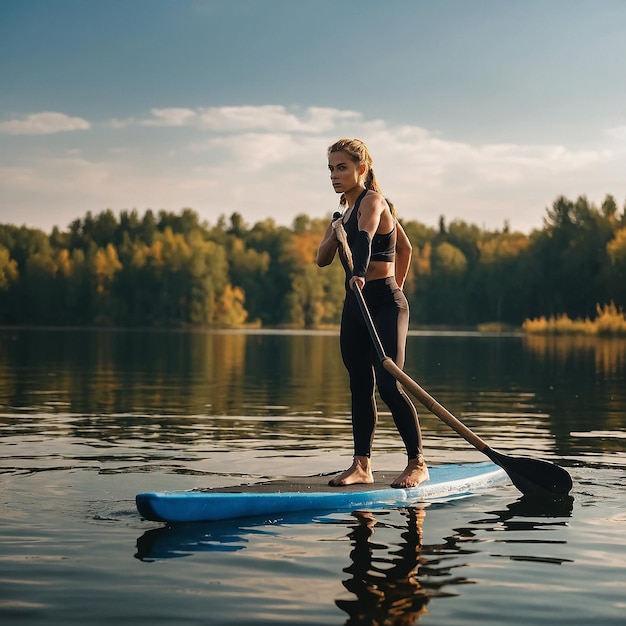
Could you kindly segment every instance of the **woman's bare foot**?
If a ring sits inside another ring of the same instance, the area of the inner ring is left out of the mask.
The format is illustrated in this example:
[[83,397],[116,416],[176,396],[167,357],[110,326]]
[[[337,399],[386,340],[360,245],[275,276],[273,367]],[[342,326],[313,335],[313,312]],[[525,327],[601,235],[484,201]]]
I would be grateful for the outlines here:
[[409,459],[407,466],[403,472],[391,483],[391,486],[397,488],[408,488],[415,487],[429,479],[429,473],[422,454],[415,459]]
[[374,482],[373,476],[371,468],[370,458],[365,456],[355,456],[351,467],[339,475],[330,480],[328,484],[331,486],[345,486],[353,484],[370,484]]

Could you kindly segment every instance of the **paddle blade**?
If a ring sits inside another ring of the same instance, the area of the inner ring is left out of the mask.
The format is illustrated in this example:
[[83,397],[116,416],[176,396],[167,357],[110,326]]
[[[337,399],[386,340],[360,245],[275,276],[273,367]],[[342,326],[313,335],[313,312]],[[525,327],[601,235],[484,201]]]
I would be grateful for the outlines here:
[[544,495],[548,494],[559,495],[567,495],[571,490],[573,485],[571,477],[566,470],[548,462],[535,459],[510,457],[487,447],[482,451],[495,463],[504,469],[515,486],[525,495]]

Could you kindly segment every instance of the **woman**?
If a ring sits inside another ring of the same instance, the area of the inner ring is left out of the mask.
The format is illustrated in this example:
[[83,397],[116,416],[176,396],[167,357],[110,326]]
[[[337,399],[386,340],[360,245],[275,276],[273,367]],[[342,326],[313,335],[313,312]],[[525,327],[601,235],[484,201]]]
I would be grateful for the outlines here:
[[[411,257],[411,244],[389,205],[381,193],[372,166],[372,159],[364,143],[356,139],[341,139],[328,148],[328,166],[333,187],[341,196],[341,206],[345,209],[342,218],[330,223],[317,252],[317,264],[321,267],[331,264],[338,250],[346,272],[346,295],[341,321],[340,342],[342,358],[349,374],[352,399],[352,421],[354,444],[354,456],[352,466],[329,482],[333,487],[359,483],[373,483],[370,455],[377,418],[374,390],[376,383],[381,397],[389,408],[406,449],[408,460],[406,468],[391,484],[395,487],[413,487],[430,478],[422,453],[420,428],[415,407],[393,376],[382,367],[378,359],[353,290],[354,283],[360,287],[386,353],[399,367],[403,367],[409,316],[408,304],[402,289]],[[353,261],[352,269],[340,247],[335,229],[340,223],[344,227]]]

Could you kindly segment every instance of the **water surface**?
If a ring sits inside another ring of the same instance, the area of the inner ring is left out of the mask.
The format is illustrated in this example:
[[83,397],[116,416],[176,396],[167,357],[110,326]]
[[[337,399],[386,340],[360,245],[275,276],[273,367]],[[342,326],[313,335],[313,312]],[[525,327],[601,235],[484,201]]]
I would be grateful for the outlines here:
[[[414,333],[409,339],[406,372],[499,451],[547,459],[565,466],[575,479],[573,499],[551,503],[527,501],[510,484],[471,498],[427,506],[296,515],[205,524],[166,525],[140,520],[133,503],[138,491],[234,485],[245,481],[337,471],[350,463],[349,396],[335,333],[244,333],[0,330],[0,618],[3,624],[254,624],[589,624],[623,624],[626,611],[626,385],[626,342],[618,340]],[[420,410],[428,463],[483,461],[483,457],[437,419]],[[377,469],[400,470],[404,465],[401,443],[383,406],[372,459]]]

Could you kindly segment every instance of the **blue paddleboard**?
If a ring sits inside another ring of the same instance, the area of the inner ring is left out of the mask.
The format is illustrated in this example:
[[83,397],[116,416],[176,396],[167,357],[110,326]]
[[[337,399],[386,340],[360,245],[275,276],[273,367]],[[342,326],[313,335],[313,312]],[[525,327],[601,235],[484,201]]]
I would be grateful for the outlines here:
[[217,489],[141,493],[136,496],[136,505],[141,516],[147,520],[166,522],[188,522],[226,520],[252,516],[281,514],[297,511],[348,510],[362,507],[407,506],[422,501],[456,498],[473,494],[477,491],[508,482],[508,477],[502,468],[490,462],[463,464],[449,464],[429,467],[430,480],[414,488],[401,489],[388,486],[395,476],[385,472],[374,472],[374,485],[356,485],[345,487],[328,487],[329,476],[297,477],[257,484]]

